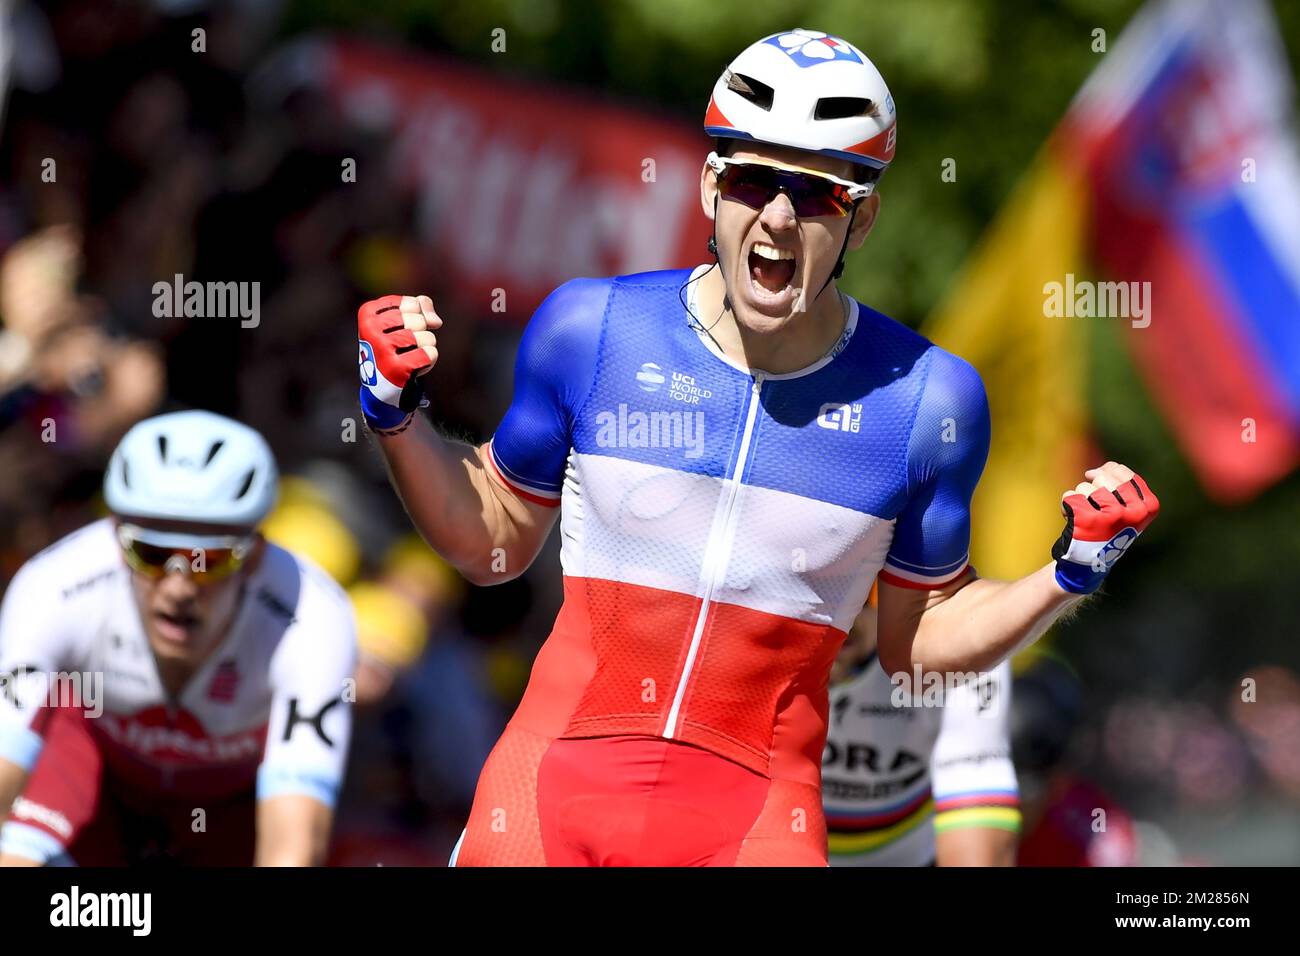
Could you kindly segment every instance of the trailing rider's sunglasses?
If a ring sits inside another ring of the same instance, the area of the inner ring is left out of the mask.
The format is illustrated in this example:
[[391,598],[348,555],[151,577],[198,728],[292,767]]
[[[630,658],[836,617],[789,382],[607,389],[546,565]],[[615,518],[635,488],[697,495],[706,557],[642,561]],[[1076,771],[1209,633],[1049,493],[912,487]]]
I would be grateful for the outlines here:
[[725,197],[737,200],[752,208],[762,210],[779,192],[784,191],[790,199],[796,215],[801,218],[824,216],[844,217],[851,212],[855,203],[871,194],[875,184],[856,183],[826,174],[807,173],[761,163],[735,160],[718,156],[717,152],[710,152],[706,162],[716,172],[720,192]]
[[255,540],[253,536],[201,536],[157,531],[122,522],[117,529],[118,540],[127,563],[133,570],[149,578],[157,579],[177,570],[189,574],[196,583],[207,584],[225,579],[242,567],[253,550]]

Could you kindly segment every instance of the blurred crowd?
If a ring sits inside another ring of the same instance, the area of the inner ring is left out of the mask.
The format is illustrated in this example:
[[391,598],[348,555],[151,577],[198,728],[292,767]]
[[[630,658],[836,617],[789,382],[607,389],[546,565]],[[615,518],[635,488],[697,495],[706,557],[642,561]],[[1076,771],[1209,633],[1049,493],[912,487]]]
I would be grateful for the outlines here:
[[[273,446],[285,479],[266,534],[323,565],[353,596],[363,653],[357,688],[361,712],[338,830],[337,863],[445,862],[471,799],[477,772],[520,692],[549,614],[524,580],[486,597],[463,582],[413,535],[358,419],[352,322],[357,304],[378,293],[419,290],[449,302],[436,268],[414,245],[409,202],[381,172],[384,145],[346,130],[320,94],[266,62],[275,42],[278,4],[69,0],[47,4],[19,3],[10,18],[11,67],[0,158],[0,585],[34,552],[103,512],[98,490],[109,452],[133,422],[170,408],[201,407],[237,417],[259,429]],[[442,422],[467,438],[485,438],[508,397],[475,369],[510,351],[515,330],[479,330],[475,311],[457,315],[439,341],[445,360],[429,390]],[[158,316],[153,286],[183,280],[260,283],[260,321]],[[341,173],[345,158],[362,171],[350,182]]]
[[[560,600],[557,561],[544,557],[524,578],[491,590],[469,587],[414,536],[358,421],[352,319],[360,301],[394,291],[431,294],[448,323],[438,336],[442,360],[427,386],[440,426],[471,440],[485,439],[504,408],[517,331],[458,301],[454,284],[416,242],[410,198],[383,174],[386,143],[347,127],[319,93],[297,81],[277,57],[280,3],[59,0],[39,5],[21,0],[10,12],[9,85],[0,132],[0,586],[35,551],[103,512],[98,490],[109,451],[133,421],[173,407],[200,407],[231,415],[261,430],[276,451],[285,479],[267,535],[317,561],[352,594],[364,656],[358,679],[360,713],[333,859],[340,864],[444,863],[462,824],[480,767],[519,695]],[[1280,667],[1253,673],[1263,706],[1245,706],[1237,674],[1211,678],[1221,708],[1146,695],[1091,701],[1074,678],[1027,673],[1019,754],[1029,824],[1055,807],[1112,805],[1095,786],[1122,793],[1136,815],[1095,862],[1173,862],[1199,859],[1174,847],[1179,814],[1249,813],[1258,787],[1300,803],[1300,680]],[[260,282],[261,318],[255,328],[234,319],[159,317],[153,287],[178,275],[192,281]],[[362,171],[352,183],[340,174],[348,158]],[[203,30],[204,52],[194,52],[196,27]]]

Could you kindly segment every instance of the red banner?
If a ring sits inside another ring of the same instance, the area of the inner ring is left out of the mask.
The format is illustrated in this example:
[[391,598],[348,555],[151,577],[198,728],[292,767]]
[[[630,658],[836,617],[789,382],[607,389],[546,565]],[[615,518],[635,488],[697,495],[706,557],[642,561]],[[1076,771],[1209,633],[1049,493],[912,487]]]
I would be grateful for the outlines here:
[[688,266],[705,261],[709,224],[699,207],[699,177],[709,142],[700,130],[590,98],[545,87],[532,87],[446,61],[348,41],[332,41],[324,49],[326,91],[350,123],[392,131],[395,137],[392,174],[412,190],[418,204],[418,226],[459,291],[472,300],[481,298],[488,313],[504,289],[506,317],[522,323],[549,292],[566,280]]

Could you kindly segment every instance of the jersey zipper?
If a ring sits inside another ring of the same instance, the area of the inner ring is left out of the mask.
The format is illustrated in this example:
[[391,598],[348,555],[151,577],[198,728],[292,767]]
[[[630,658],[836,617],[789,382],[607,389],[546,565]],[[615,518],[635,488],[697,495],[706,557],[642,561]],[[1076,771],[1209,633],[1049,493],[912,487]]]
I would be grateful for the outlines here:
[[715,520],[714,528],[706,547],[701,569],[702,603],[694,626],[690,645],[682,673],[676,688],[663,733],[664,738],[673,739],[677,734],[681,707],[686,689],[694,668],[714,590],[726,571],[734,532],[735,506],[742,482],[742,478],[751,449],[753,431],[759,407],[763,373],[759,372],[753,376],[740,447],[720,521]]

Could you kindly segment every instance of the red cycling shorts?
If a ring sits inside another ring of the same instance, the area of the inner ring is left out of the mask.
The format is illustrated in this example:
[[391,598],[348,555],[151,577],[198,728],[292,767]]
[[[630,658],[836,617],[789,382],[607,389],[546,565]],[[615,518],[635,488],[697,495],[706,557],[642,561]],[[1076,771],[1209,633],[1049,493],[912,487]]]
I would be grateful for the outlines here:
[[699,747],[659,737],[627,736],[552,740],[514,725],[508,727],[489,757],[481,774],[467,827],[452,857],[454,866],[827,866],[826,832],[818,788],[805,783],[769,778]]
[[255,797],[252,792],[216,800],[144,792],[115,777],[105,766],[104,756],[82,710],[61,707],[51,712],[44,731],[45,744],[24,790],[11,811],[0,838],[3,851],[47,863],[104,866],[147,864],[214,866],[249,866],[253,861],[255,838]]

